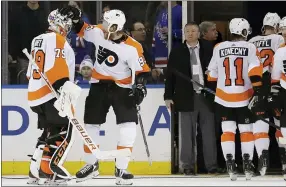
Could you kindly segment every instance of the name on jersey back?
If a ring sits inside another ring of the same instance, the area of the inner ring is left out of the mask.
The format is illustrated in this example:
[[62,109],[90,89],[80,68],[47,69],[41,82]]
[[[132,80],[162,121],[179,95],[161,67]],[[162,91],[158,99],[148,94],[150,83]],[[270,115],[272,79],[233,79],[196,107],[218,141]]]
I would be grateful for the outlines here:
[[242,56],[248,56],[248,48],[242,47],[230,47],[228,48],[220,49],[219,52],[221,58],[224,57],[231,55]]
[[266,39],[268,40],[259,40],[252,43],[258,48],[265,47],[271,47],[271,39]]

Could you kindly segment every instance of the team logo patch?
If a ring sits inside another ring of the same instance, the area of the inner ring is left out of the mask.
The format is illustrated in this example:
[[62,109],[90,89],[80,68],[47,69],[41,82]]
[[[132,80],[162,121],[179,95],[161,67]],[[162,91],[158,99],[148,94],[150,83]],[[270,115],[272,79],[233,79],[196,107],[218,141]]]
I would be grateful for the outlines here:
[[119,59],[117,54],[114,52],[106,48],[104,48],[101,46],[100,45],[97,53],[97,62],[100,64],[104,63],[108,66],[111,67],[115,66],[118,62]]

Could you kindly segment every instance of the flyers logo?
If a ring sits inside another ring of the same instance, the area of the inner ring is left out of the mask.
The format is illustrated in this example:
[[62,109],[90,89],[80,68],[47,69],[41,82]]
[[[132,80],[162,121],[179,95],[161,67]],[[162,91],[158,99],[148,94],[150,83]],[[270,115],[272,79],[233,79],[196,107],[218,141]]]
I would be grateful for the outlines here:
[[97,57],[97,62],[100,64],[105,63],[107,66],[111,67],[115,66],[118,62],[118,55],[114,52],[106,48],[104,48],[101,46],[100,45],[98,50]]

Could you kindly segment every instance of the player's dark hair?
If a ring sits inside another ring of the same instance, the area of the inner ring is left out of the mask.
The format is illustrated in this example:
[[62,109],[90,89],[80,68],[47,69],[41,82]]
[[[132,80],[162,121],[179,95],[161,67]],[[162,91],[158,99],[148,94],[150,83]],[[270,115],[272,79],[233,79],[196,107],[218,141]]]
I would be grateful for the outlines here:
[[184,28],[186,28],[188,26],[196,26],[199,30],[199,26],[196,22],[192,21],[190,22],[189,22],[186,24]]

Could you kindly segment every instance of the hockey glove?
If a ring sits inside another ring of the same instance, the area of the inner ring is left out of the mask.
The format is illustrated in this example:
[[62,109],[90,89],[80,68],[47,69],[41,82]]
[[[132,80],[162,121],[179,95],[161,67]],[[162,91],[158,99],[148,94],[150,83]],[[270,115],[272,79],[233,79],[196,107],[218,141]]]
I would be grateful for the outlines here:
[[81,10],[72,6],[67,6],[69,7],[61,8],[59,11],[61,15],[65,15],[69,18],[71,19],[74,24],[79,22],[79,21],[81,18],[82,14]]
[[137,84],[134,92],[135,102],[137,105],[140,105],[145,97],[146,97],[147,93],[147,91],[146,87],[142,84]]
[[262,86],[255,86],[257,87],[253,87],[254,91],[254,93],[248,105],[249,110],[250,110],[257,115],[263,115],[265,112],[265,104],[264,104],[265,102],[264,97],[262,93]]
[[280,103],[283,103],[280,97],[280,93],[281,87],[280,85],[275,85],[271,86],[271,92],[267,99],[268,104],[269,108],[269,110],[272,114],[273,116],[278,117],[281,115],[282,104]]

